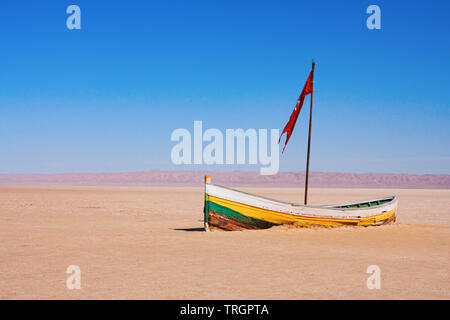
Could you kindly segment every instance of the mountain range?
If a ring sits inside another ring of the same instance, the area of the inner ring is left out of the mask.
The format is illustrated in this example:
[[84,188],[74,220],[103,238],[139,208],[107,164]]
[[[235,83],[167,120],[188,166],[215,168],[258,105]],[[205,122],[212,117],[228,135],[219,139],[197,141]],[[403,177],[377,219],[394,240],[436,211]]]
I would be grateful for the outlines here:
[[[150,170],[152,171],[105,173],[71,173],[49,174],[0,174],[0,185],[8,186],[19,185],[86,186],[202,186],[204,179],[204,175],[211,175],[213,183],[231,186],[276,187],[303,187],[305,182],[305,172],[280,172],[274,175],[261,175],[257,172],[242,171],[222,172],[192,171],[172,171]],[[450,189],[450,174],[425,174],[421,175],[411,174],[353,173],[321,172],[310,172],[309,187],[363,188],[409,188]]]

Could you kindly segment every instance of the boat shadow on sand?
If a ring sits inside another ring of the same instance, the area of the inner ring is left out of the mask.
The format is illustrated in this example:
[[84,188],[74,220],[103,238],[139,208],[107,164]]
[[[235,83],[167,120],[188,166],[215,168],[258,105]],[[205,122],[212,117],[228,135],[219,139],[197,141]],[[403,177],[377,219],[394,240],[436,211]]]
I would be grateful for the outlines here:
[[198,227],[196,228],[172,228],[171,230],[179,231],[192,232],[204,232],[205,230],[205,228],[203,227],[198,228]]

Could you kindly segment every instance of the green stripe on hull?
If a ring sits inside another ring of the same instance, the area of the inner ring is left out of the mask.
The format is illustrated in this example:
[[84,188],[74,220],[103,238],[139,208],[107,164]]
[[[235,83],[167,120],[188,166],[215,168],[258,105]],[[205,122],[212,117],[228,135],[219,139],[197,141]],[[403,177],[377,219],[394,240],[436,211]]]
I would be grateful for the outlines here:
[[210,201],[206,201],[206,207],[208,208],[208,212],[214,212],[226,218],[247,226],[259,229],[266,229],[276,225],[276,224],[269,222],[263,220],[257,219],[243,215],[240,213]]
[[208,211],[209,213],[209,205],[208,207],[209,202],[209,198],[207,194],[205,194],[204,209],[204,217],[205,229],[206,227],[206,226],[209,222]]

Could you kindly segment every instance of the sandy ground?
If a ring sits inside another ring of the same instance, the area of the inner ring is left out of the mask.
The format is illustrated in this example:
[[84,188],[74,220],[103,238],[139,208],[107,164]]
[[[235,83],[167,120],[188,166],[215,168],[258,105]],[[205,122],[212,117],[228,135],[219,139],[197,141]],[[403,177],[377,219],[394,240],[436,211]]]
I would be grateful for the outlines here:
[[[349,200],[361,200],[384,195],[396,194],[400,196],[398,222],[394,225],[364,228],[352,227],[328,229],[296,229],[277,227],[268,230],[233,232],[202,232],[203,193],[201,188],[63,187],[0,187],[0,299],[109,299],[113,298],[134,299],[425,299],[450,299],[449,265],[450,253],[450,190],[316,189],[312,189],[309,197],[311,204],[337,203]],[[303,192],[299,189],[253,189],[244,190],[282,200],[301,201]],[[81,290],[68,290],[66,286],[68,265],[78,265],[81,270]],[[378,265],[381,270],[381,289],[369,290],[365,284],[369,275],[365,272],[369,265]]]

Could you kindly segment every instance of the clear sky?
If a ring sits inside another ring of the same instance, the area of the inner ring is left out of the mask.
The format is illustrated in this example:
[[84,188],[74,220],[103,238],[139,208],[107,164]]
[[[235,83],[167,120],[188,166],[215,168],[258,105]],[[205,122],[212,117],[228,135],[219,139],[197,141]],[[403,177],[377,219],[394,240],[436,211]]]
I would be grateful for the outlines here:
[[[277,128],[281,131],[288,120],[311,67],[312,57],[316,62],[311,159],[311,171],[406,173],[450,173],[450,1],[156,1],[1,1],[0,11],[0,173],[37,173],[135,171],[158,169],[258,170],[259,166],[174,166],[169,155],[175,143],[170,141],[172,130],[184,127],[192,132],[194,120],[202,120],[204,129],[211,128]],[[308,97],[280,164],[280,171],[304,170],[309,109]],[[381,9],[381,30],[369,30],[366,26],[366,7],[376,3]],[[76,3],[81,9],[81,30],[68,30],[66,7]]]

